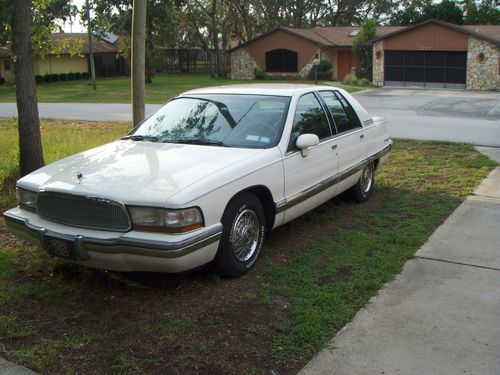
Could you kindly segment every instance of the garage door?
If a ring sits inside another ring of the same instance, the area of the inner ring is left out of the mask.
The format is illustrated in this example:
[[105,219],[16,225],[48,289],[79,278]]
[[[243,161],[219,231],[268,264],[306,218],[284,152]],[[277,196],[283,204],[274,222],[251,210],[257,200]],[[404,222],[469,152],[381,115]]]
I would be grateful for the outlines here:
[[467,52],[421,51],[385,51],[385,86],[419,87],[450,88],[465,88],[466,78],[466,74]]

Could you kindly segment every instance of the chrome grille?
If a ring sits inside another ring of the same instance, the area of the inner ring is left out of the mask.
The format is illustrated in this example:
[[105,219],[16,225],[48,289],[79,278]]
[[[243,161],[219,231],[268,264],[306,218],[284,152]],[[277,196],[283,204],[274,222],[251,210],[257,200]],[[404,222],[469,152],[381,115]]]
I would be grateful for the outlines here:
[[87,228],[118,231],[125,231],[130,230],[131,226],[128,214],[124,206],[117,202],[99,198],[92,198],[67,194],[49,193],[40,193],[37,200],[37,210],[39,215],[48,220],[72,226]]

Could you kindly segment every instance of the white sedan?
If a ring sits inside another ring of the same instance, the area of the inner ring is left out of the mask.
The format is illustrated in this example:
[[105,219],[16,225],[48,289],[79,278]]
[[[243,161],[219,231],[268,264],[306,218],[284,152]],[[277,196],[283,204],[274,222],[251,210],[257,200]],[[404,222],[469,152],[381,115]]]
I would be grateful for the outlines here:
[[369,198],[374,184],[374,173],[386,160],[392,144],[383,118],[370,116],[352,96],[342,89],[328,86],[271,84],[252,84],[198,89],[186,92],[168,102],[121,139],[50,164],[17,181],[18,206],[4,213],[9,228],[13,232],[37,244],[51,254],[88,266],[120,271],[183,272],[212,262],[223,276],[233,277],[245,274],[255,263],[261,250],[266,232],[295,218],[349,189],[356,200],[362,202]]

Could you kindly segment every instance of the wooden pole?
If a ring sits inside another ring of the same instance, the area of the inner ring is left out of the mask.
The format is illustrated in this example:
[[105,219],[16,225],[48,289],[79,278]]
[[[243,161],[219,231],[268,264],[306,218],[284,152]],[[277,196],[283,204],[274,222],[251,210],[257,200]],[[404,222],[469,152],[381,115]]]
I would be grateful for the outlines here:
[[146,14],[146,0],[133,0],[132,43],[132,62],[131,66],[132,84],[132,97],[133,125],[135,126],[144,119],[145,115],[145,36]]

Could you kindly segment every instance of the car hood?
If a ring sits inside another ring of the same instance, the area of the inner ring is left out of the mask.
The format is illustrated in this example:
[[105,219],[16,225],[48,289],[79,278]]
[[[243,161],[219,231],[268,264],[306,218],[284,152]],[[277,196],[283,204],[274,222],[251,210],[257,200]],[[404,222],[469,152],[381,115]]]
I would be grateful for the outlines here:
[[210,146],[127,141],[119,141],[55,162],[28,175],[18,182],[18,186],[41,191],[50,191],[107,198],[130,204],[161,205],[166,202],[168,198],[200,180],[255,155],[264,150]]

